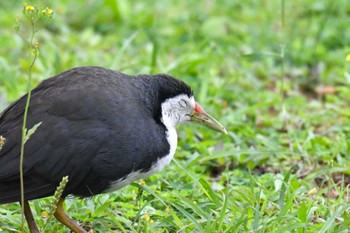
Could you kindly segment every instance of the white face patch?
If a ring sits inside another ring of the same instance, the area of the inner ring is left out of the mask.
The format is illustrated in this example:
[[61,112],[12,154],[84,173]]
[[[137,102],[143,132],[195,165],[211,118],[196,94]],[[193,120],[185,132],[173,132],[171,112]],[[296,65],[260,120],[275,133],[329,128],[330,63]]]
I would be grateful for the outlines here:
[[162,118],[161,120],[168,130],[171,128],[175,128],[177,124],[185,123],[190,121],[190,116],[193,112],[195,107],[195,101],[193,96],[189,98],[186,94],[183,94],[176,96],[167,100],[163,103],[162,104]]

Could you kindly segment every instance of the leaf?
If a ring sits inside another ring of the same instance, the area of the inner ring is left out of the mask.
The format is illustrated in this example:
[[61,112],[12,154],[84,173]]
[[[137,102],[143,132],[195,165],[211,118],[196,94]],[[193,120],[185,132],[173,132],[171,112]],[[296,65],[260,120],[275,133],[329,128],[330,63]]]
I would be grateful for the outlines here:
[[327,220],[319,232],[322,233],[326,232],[332,228],[333,227],[334,227],[336,220],[337,217],[342,216],[340,215],[344,213],[350,206],[350,204],[346,204],[337,209]]
[[27,130],[24,140],[24,143],[26,143],[29,139],[31,135],[33,135],[38,128],[42,123],[43,122],[40,122],[38,123],[31,128],[32,129]]
[[1,135],[0,136],[0,150],[1,150],[3,145],[4,145],[6,139]]

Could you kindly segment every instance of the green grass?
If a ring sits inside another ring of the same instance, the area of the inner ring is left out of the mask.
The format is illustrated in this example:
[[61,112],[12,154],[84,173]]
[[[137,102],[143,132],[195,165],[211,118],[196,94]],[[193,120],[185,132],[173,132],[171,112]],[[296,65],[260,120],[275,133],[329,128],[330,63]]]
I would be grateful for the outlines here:
[[[174,162],[160,173],[145,180],[145,184],[136,183],[116,192],[81,200],[75,198],[66,200],[66,210],[75,219],[99,232],[297,232],[348,232],[350,221],[349,185],[350,181],[350,109],[350,63],[344,59],[350,52],[349,12],[350,6],[346,0],[325,0],[285,1],[285,28],[283,37],[281,1],[240,1],[236,0],[208,1],[177,0],[173,1],[65,1],[36,1],[29,4],[48,6],[56,12],[52,23],[38,32],[39,56],[33,71],[33,84],[75,66],[96,65],[119,70],[128,74],[151,73],[168,73],[185,81],[193,87],[197,101],[212,115],[227,127],[229,135],[225,136],[198,126],[179,126],[179,144]],[[24,42],[14,33],[15,17],[22,14],[21,1],[0,1],[0,109],[25,93],[29,60]],[[18,232],[21,228],[21,213],[19,204],[0,205],[0,232]],[[38,225],[47,232],[69,232],[55,220],[49,221],[43,217],[50,207],[50,197],[31,203]],[[335,87],[336,92],[323,95],[315,90],[323,86]],[[281,59],[281,47],[285,44],[285,58]]]

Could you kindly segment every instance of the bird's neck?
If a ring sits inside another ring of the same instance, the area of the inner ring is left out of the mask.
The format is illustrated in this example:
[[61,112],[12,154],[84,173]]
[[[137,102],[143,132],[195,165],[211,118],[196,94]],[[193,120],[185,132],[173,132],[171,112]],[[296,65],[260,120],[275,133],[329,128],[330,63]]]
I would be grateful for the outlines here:
[[169,152],[169,154],[163,158],[168,158],[165,160],[169,160],[168,163],[170,162],[173,157],[173,156],[175,153],[177,145],[177,140],[176,123],[173,115],[164,113],[164,109],[162,112],[162,116],[161,120],[164,125],[166,129],[166,138],[168,142],[170,147]]

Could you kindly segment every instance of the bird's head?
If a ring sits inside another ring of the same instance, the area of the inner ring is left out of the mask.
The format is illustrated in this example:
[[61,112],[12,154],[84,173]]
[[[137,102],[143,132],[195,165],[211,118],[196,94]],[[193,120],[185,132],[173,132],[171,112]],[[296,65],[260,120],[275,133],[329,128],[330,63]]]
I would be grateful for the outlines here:
[[166,82],[162,82],[160,94],[162,100],[161,103],[161,120],[165,126],[170,127],[174,127],[179,124],[184,123],[196,123],[225,134],[227,134],[226,129],[216,120],[204,111],[202,107],[196,102],[192,91],[190,87],[182,81],[178,80],[166,75],[161,75],[161,78]]
[[186,94],[180,94],[176,96],[168,99],[162,103],[162,119],[163,123],[167,125],[172,125],[174,128],[177,124],[186,123],[196,123],[225,134],[227,134],[226,129],[216,120],[204,111],[202,107],[195,101],[194,96],[189,96]]

